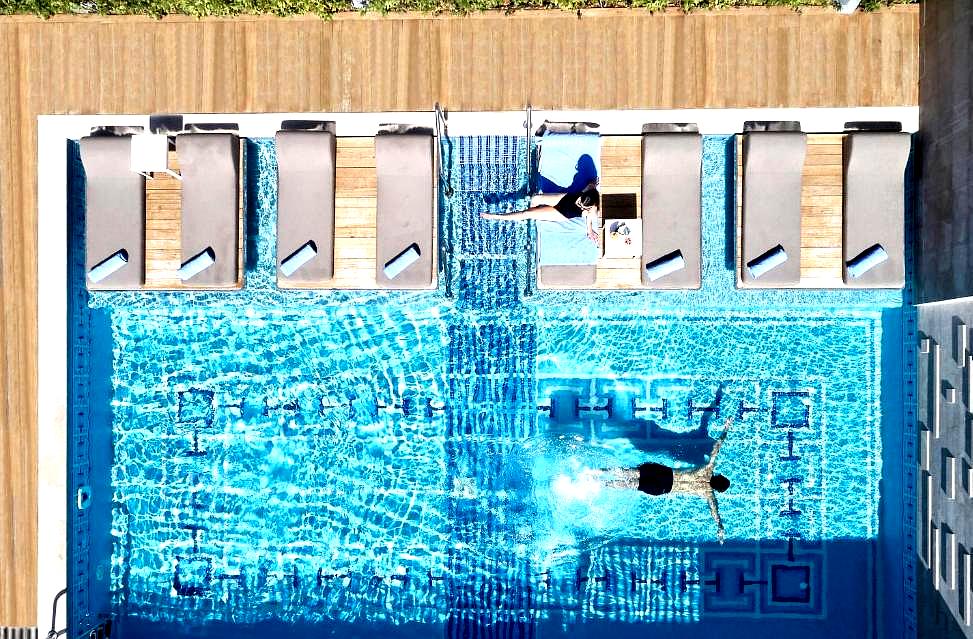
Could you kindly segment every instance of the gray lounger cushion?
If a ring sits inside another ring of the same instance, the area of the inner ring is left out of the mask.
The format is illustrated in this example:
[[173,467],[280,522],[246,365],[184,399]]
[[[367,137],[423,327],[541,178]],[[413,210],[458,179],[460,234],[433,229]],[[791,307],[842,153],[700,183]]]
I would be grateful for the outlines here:
[[596,279],[597,269],[596,265],[548,265],[539,267],[537,275],[539,288],[584,288],[594,286]]
[[[864,132],[847,134],[844,141],[843,281],[849,287],[867,287],[900,288],[904,286],[904,175],[911,148],[911,136],[907,133],[891,133]],[[877,244],[888,254],[888,259],[856,278],[848,273],[848,262]]]
[[80,153],[86,176],[86,208],[85,219],[86,273],[122,249],[128,254],[127,264],[96,283],[86,277],[88,289],[138,289],[144,285],[145,275],[144,247],[145,243],[145,178],[130,169],[131,136],[99,136],[81,138]]
[[187,286],[236,286],[239,280],[238,265],[239,246],[240,150],[238,136],[228,133],[190,133],[177,136],[176,147],[182,178],[181,264],[185,263],[210,247],[215,254],[215,264],[183,282]]
[[[642,241],[641,282],[646,287],[662,289],[695,289],[701,286],[701,179],[702,137],[697,133],[649,133],[642,136]],[[680,250],[686,266],[652,282],[649,278],[645,266],[675,252]]]
[[[275,138],[278,168],[277,275],[277,281],[297,285],[312,285],[326,282],[333,277],[335,206],[335,163],[336,145],[334,133],[327,131],[278,131]],[[316,254],[289,276],[280,271],[281,262],[305,246],[310,241],[314,243]]]
[[[741,275],[742,285],[746,287],[782,287],[798,285],[800,281],[801,241],[801,204],[802,174],[806,152],[806,135],[799,132],[753,132],[744,135],[743,146],[742,221],[741,242],[742,254]],[[747,267],[749,263],[780,245],[786,253],[788,260],[757,278],[752,277]]]
[[[437,200],[437,169],[434,136],[422,133],[388,133],[376,136],[375,143],[377,183],[376,238],[376,280],[379,287],[403,289],[433,289],[437,283],[434,270],[435,232],[438,209]],[[387,277],[384,272],[385,266],[414,246],[418,248],[420,258],[412,263],[394,278]]]

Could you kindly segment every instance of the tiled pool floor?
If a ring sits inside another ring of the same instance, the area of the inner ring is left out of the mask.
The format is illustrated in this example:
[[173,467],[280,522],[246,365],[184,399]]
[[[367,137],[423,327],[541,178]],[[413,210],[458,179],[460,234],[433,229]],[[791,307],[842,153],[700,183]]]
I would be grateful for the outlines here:
[[[462,637],[473,626],[513,624],[524,637],[546,626],[597,637],[603,622],[677,622],[717,631],[730,619],[739,633],[768,618],[793,622],[794,636],[867,636],[875,624],[875,543],[879,535],[880,423],[901,417],[894,389],[882,376],[901,374],[900,292],[736,291],[724,256],[727,210],[732,210],[732,137],[707,137],[704,162],[704,288],[694,292],[562,293],[533,291],[530,232],[526,225],[476,226],[487,193],[525,193],[522,139],[464,138],[451,141],[457,187],[442,215],[448,258],[439,291],[428,293],[290,293],[273,287],[274,165],[271,141],[248,142],[251,206],[260,230],[256,263],[244,293],[97,294],[89,312],[111,316],[113,433],[110,585],[116,614],[196,626],[207,622],[357,623],[362,631],[419,623]],[[585,470],[652,462],[692,465],[729,417],[734,422],[716,468],[734,482],[719,501],[729,540],[721,546],[704,500],[654,497],[582,483]],[[578,419],[552,418],[554,396],[577,398]]]

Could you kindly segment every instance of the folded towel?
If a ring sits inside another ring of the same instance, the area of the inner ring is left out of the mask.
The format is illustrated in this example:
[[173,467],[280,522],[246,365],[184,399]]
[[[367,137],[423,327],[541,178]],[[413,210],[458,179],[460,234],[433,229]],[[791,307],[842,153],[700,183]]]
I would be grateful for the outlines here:
[[282,261],[280,267],[280,271],[284,276],[289,277],[295,273],[299,268],[311,260],[317,253],[316,244],[312,241],[308,241],[296,251]]
[[212,247],[208,247],[182,265],[178,272],[181,281],[185,281],[197,275],[214,264],[216,260],[215,252]]
[[751,276],[756,279],[760,277],[781,264],[787,261],[788,257],[785,250],[780,244],[747,263],[747,267]]
[[384,266],[383,272],[388,279],[393,279],[403,272],[407,268],[420,259],[420,252],[417,244],[413,243]]
[[862,252],[851,260],[847,261],[847,271],[853,278],[857,278],[863,275],[871,269],[888,260],[889,256],[885,249],[879,244],[875,244]]
[[106,278],[124,266],[128,263],[128,253],[125,249],[121,249],[93,267],[88,273],[88,277],[92,283],[97,283]]
[[596,263],[600,255],[599,247],[587,237],[587,225],[583,217],[562,221],[540,221],[536,223],[539,241],[539,250],[538,265],[543,266],[566,265],[588,265]]
[[597,133],[585,134],[565,134],[549,133],[542,137],[538,170],[539,178],[539,187],[542,192],[575,192],[581,190],[597,177],[600,164],[600,137]]
[[684,268],[686,264],[683,256],[681,250],[676,250],[649,263],[645,267],[649,280],[653,281]]

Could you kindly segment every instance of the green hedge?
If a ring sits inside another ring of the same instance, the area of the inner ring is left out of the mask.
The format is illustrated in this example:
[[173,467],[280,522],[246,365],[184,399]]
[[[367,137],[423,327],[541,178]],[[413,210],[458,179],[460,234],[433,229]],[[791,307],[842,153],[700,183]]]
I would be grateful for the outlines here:
[[[0,14],[34,14],[44,16],[69,13],[132,14],[159,16],[181,14],[196,16],[231,16],[245,14],[272,14],[281,16],[311,14],[327,16],[337,12],[358,10],[350,0],[0,0]],[[572,11],[585,8],[630,7],[659,10],[669,6],[681,7],[686,10],[724,8],[742,6],[786,6],[793,7],[834,5],[831,0],[545,0],[365,0],[368,11],[381,12],[417,11],[435,13],[455,13],[462,14],[487,10],[500,10],[510,12],[525,9],[563,9]],[[893,4],[912,4],[919,0],[863,0],[862,5],[867,10]]]

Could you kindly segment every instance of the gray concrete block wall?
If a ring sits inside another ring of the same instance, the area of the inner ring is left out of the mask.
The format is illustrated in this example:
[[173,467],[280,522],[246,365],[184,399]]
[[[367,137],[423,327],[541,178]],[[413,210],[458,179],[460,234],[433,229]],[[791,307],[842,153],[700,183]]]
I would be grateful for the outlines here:
[[920,202],[917,234],[916,295],[919,303],[973,296],[973,3],[969,0],[930,0],[922,3],[920,51]]
[[[918,368],[918,409],[919,429],[917,546],[921,561],[919,571],[919,636],[942,638],[956,636],[973,637],[973,480],[973,318],[973,300],[919,306],[919,328],[920,342]],[[947,611],[954,621],[942,626],[936,620],[942,617],[942,611]],[[943,634],[945,626],[954,630]]]

